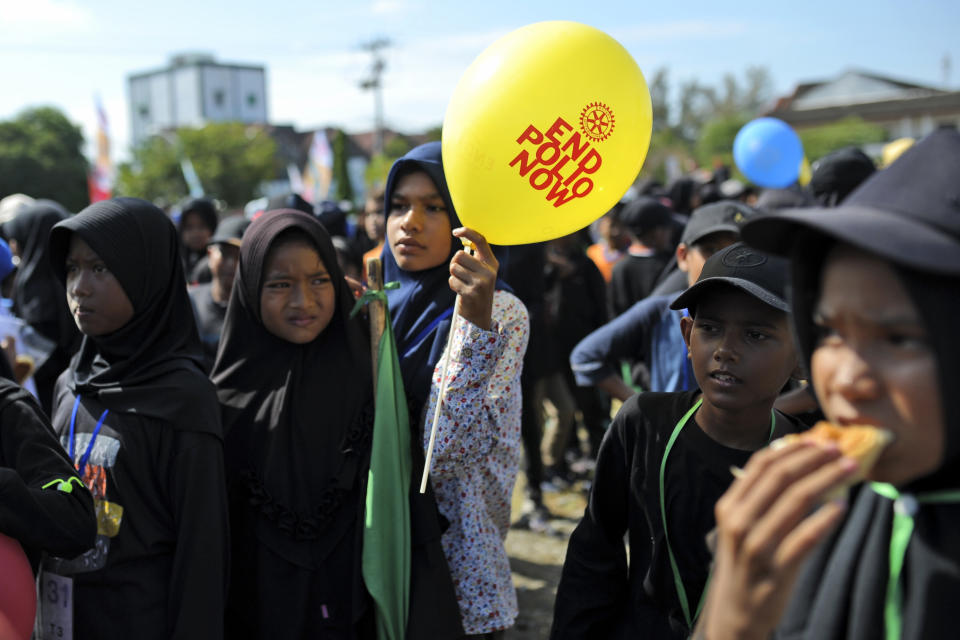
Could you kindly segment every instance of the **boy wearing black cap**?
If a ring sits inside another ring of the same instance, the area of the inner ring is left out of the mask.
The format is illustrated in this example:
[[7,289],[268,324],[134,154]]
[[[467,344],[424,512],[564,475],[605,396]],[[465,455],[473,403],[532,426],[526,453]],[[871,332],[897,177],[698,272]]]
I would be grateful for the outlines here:
[[223,219],[218,225],[215,233],[208,243],[206,260],[211,276],[209,282],[194,285],[188,290],[203,347],[207,371],[211,369],[215,359],[226,311],[236,272],[242,236],[250,222],[243,215],[234,215]]
[[619,315],[636,302],[648,296],[669,260],[672,249],[673,218],[670,209],[654,198],[642,196],[625,204],[619,219],[629,230],[635,241],[630,247],[627,256],[613,267],[611,281],[611,308],[614,315]]
[[[715,527],[713,506],[733,480],[730,469],[744,465],[752,452],[776,438],[802,429],[801,423],[773,409],[774,400],[797,366],[785,299],[787,262],[736,244],[709,258],[696,282],[670,306],[690,311],[680,324],[701,391],[639,394],[624,403],[602,444],[586,513],[571,537],[557,597],[552,638],[689,637],[708,580],[711,557],[705,537]],[[628,565],[622,537],[629,534],[630,561]]]
[[570,358],[571,367],[578,386],[596,386],[616,398],[624,401],[635,393],[616,373],[615,362],[622,360],[644,360],[650,369],[650,391],[676,391],[696,389],[680,328],[681,312],[670,309],[670,304],[678,292],[695,283],[707,258],[738,240],[740,225],[759,214],[743,203],[724,201],[701,207],[695,210],[684,230],[680,245],[676,249],[678,273],[684,281],[677,288],[639,301],[618,317],[591,333],[574,348]]

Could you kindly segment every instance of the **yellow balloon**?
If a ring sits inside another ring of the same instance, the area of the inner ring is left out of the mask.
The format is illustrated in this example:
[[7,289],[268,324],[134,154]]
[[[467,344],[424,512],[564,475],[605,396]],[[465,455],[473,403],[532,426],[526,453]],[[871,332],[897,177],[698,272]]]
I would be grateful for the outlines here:
[[506,35],[489,46],[464,72],[447,107],[442,134],[443,165],[453,204],[462,223],[484,234],[490,243],[508,245],[544,241],[581,229],[610,209],[623,196],[640,171],[649,146],[652,127],[652,110],[649,92],[641,70],[623,46],[602,31],[576,22],[553,21],[530,24]]

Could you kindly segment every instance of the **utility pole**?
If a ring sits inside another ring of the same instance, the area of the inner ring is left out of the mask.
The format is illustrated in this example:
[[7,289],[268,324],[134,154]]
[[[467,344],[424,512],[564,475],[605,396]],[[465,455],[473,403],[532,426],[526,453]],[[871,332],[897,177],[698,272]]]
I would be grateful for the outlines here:
[[942,59],[941,67],[943,78],[943,89],[949,90],[951,78],[951,73],[952,63],[950,53],[945,53]]
[[386,67],[386,62],[381,51],[391,45],[390,39],[381,37],[362,44],[361,48],[369,52],[373,57],[369,76],[361,81],[359,85],[362,90],[372,90],[374,98],[374,154],[383,154],[384,144],[383,136],[384,132],[382,88],[382,75]]

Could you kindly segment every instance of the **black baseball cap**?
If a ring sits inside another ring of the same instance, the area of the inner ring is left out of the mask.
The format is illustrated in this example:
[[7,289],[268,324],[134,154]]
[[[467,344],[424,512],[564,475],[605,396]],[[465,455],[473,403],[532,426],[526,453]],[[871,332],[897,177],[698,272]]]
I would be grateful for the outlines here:
[[229,244],[239,247],[244,233],[251,222],[244,215],[234,215],[225,218],[219,222],[215,232],[208,243],[208,245],[219,244]]
[[692,213],[681,237],[681,242],[689,246],[694,244],[708,235],[718,232],[730,232],[739,236],[742,225],[760,214],[758,211],[743,203],[731,200],[722,200],[699,207]]
[[812,164],[812,175],[809,185],[810,191],[820,204],[827,206],[834,206],[842,201],[858,186],[876,171],[875,163],[862,151],[855,147],[847,147],[826,155]]
[[631,230],[634,234],[639,235],[657,227],[670,225],[672,221],[672,212],[668,207],[655,198],[647,196],[639,196],[625,204],[619,215],[619,221]]
[[678,297],[670,306],[674,310],[695,308],[698,300],[707,290],[719,284],[729,285],[740,289],[770,306],[781,311],[789,312],[790,308],[786,298],[786,288],[788,280],[789,264],[786,259],[766,254],[740,242],[725,248],[711,256],[705,263],[698,280]]
[[789,255],[804,230],[839,240],[903,266],[923,271],[950,276],[960,276],[960,132],[950,127],[935,131],[909,149],[889,167],[875,173],[846,198],[839,207],[786,210],[752,221],[743,228],[742,236],[751,245],[777,255]]

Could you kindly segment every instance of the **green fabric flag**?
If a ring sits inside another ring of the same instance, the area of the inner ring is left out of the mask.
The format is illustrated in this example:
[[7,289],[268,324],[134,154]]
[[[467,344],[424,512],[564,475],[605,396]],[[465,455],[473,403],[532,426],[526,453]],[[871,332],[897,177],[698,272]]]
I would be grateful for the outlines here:
[[411,550],[409,494],[412,462],[409,419],[396,345],[388,313],[384,332],[379,345],[375,419],[366,500],[365,523],[363,535],[362,574],[375,605],[378,640],[404,640],[408,620]]

